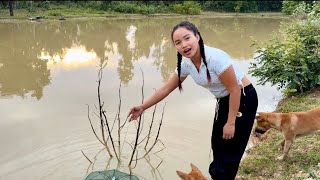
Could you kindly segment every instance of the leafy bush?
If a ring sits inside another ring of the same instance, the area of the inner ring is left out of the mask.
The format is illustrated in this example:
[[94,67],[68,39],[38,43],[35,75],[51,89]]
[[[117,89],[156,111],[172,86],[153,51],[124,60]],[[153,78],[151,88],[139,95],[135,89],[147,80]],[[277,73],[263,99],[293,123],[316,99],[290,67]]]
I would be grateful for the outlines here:
[[281,1],[260,1],[239,0],[235,1],[205,1],[203,4],[203,8],[206,10],[216,11],[223,12],[223,11],[228,12],[241,12],[248,13],[260,11],[278,11],[281,9],[281,5],[282,5]]
[[220,11],[226,11],[225,7],[225,3],[227,2],[217,1],[205,1],[203,5],[203,9],[205,10],[214,11],[222,12]]
[[35,5],[38,7],[43,8],[47,10],[48,10],[50,6],[50,2],[48,1],[41,1],[43,2],[39,2]]
[[235,4],[234,9],[235,12],[243,12],[247,13],[252,12],[256,12],[258,11],[258,7],[255,1],[250,2],[248,1],[234,1]]
[[122,13],[130,13],[147,14],[152,14],[161,11],[163,6],[161,5],[156,6],[154,5],[150,5],[140,4],[128,2],[120,2],[121,1],[117,2],[107,3],[104,2],[101,7],[101,9],[109,11],[112,11]]
[[196,2],[190,1],[186,1],[181,4],[175,4],[172,6],[172,10],[176,13],[181,14],[189,14],[193,15],[196,14],[200,14],[202,10],[202,8],[200,4]]
[[[259,77],[258,84],[264,84],[269,81],[273,85],[277,84],[279,89],[284,87],[284,93],[287,95],[307,91],[320,86],[320,21],[319,14],[313,9],[307,16],[305,20],[301,21],[296,21],[284,28],[285,41],[281,42],[277,39],[274,39],[267,43],[266,43],[264,48],[258,47],[257,53],[258,51],[259,56],[255,58],[257,62],[251,64],[249,71],[253,76]],[[317,5],[312,6],[317,8]]]
[[288,15],[291,15],[295,9],[296,9],[300,2],[298,1],[284,0],[283,3],[282,8],[282,12],[283,12]]
[[291,15],[296,11],[304,7],[304,8],[308,8],[313,4],[318,4],[315,0],[314,2],[308,1],[298,1],[284,0],[282,4],[282,12],[283,12],[287,15]]

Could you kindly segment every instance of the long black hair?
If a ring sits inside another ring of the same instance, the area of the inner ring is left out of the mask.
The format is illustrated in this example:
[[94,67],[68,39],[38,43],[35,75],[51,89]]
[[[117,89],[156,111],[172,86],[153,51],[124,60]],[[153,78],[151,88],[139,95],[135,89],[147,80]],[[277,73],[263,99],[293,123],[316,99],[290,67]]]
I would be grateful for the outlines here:
[[[195,25],[187,21],[182,21],[184,22],[181,22],[175,26],[174,27],[171,33],[171,37],[173,42],[173,35],[176,30],[181,27],[185,28],[193,32],[195,36],[198,35],[199,35],[200,39],[199,40],[200,53],[204,63],[206,67],[206,70],[208,82],[212,81],[211,80],[211,77],[209,72],[205,55],[204,49],[204,45],[203,40],[200,34],[200,33]],[[179,87],[179,89],[181,93],[182,87],[182,83],[180,79],[181,69],[182,56],[178,51],[177,54],[177,59],[178,59],[177,63],[177,67],[179,82],[178,81]]]

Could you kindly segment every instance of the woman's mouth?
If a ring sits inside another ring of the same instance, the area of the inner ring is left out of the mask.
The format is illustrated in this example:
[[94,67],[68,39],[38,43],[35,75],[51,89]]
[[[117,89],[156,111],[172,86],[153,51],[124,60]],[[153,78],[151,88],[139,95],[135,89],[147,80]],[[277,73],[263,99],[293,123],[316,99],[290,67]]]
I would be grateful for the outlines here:
[[184,54],[189,55],[191,52],[191,48],[184,50]]

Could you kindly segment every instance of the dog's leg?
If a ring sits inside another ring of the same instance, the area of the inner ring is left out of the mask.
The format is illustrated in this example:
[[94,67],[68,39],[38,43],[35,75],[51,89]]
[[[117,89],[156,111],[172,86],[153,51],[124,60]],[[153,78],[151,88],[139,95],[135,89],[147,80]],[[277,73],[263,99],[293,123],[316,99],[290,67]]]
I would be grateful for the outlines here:
[[282,152],[283,152],[285,143],[285,139],[280,143],[280,148],[278,149]]
[[286,157],[291,146],[293,142],[292,140],[285,140],[284,147],[282,155],[281,155],[276,159],[281,160],[282,160]]
[[281,155],[276,159],[281,160],[282,160],[286,157],[291,146],[294,140],[296,135],[292,132],[291,131],[289,132],[284,132],[285,139],[284,142],[284,146],[282,155]]

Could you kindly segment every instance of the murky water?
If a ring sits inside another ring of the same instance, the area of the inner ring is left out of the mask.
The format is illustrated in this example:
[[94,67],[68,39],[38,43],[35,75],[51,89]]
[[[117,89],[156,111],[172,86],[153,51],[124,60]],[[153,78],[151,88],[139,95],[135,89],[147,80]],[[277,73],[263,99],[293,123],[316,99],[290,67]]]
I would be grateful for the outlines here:
[[[121,133],[121,164],[117,163],[116,158],[109,159],[107,152],[92,132],[88,118],[88,104],[90,108],[89,114],[95,128],[100,136],[97,106],[98,69],[99,63],[106,63],[103,73],[101,88],[101,98],[104,102],[107,117],[112,125],[118,111],[119,103],[119,86],[121,81],[121,100],[120,119],[123,123],[130,107],[142,101],[142,88],[144,76],[144,99],[148,96],[165,81],[174,71],[176,64],[175,50],[171,44],[170,31],[175,24],[185,19],[183,18],[159,18],[111,19],[90,19],[43,22],[4,22],[0,23],[0,143],[0,179],[83,179],[92,171],[117,168],[128,173],[128,162],[130,158],[136,130],[134,123],[126,124]],[[208,91],[196,85],[190,77],[184,82],[184,92],[180,93],[176,90],[157,106],[151,141],[147,147],[151,146],[157,134],[162,111],[165,106],[159,141],[151,152],[149,158],[139,160],[133,171],[140,179],[178,179],[175,170],[190,172],[190,162],[195,164],[208,176],[207,169],[212,157],[210,153],[210,137],[214,114],[215,100]],[[272,38],[272,32],[278,32],[280,25],[285,19],[266,18],[224,17],[213,18],[198,17],[196,18],[186,18],[198,26],[206,44],[225,50],[235,59],[241,68],[246,72],[255,55],[255,47],[250,47],[253,38],[260,43]],[[273,111],[282,94],[270,85],[256,86],[259,97],[259,111]],[[140,140],[145,137],[152,117],[153,107],[145,112],[143,129]],[[144,154],[145,139],[139,146],[138,158]],[[81,151],[94,163],[90,164]],[[253,83],[256,84],[256,78],[249,76]],[[117,139],[116,132],[112,138]]]

